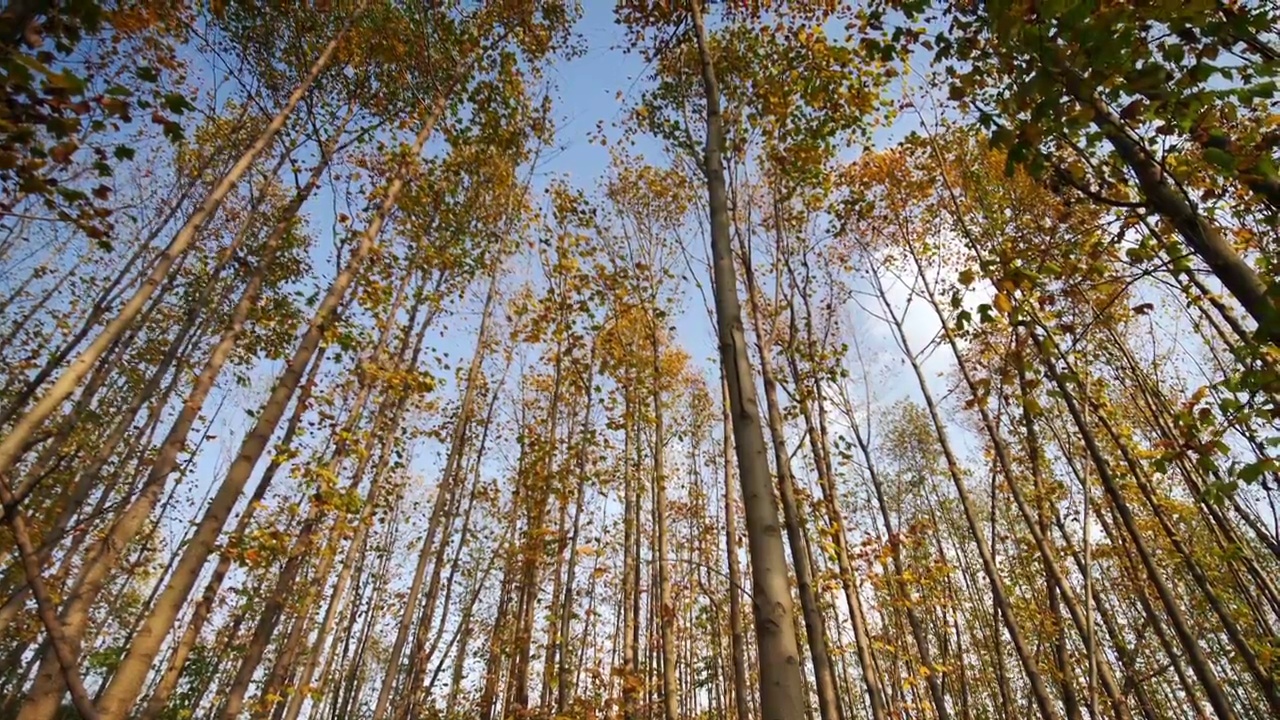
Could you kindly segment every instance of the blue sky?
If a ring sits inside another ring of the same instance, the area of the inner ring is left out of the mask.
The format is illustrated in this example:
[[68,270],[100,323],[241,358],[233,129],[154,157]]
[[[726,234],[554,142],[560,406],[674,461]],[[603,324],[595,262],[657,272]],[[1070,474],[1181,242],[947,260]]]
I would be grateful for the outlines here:
[[[542,164],[545,172],[563,173],[579,184],[589,184],[604,173],[610,163],[607,148],[588,142],[588,135],[600,120],[607,126],[623,119],[625,104],[633,100],[644,87],[643,75],[647,69],[637,54],[626,52],[626,41],[614,20],[612,2],[584,2],[583,14],[577,28],[586,49],[584,54],[571,59],[561,59],[554,64],[548,76],[557,84],[558,96],[556,106],[558,149]],[[652,142],[641,150],[660,152],[659,146]]]

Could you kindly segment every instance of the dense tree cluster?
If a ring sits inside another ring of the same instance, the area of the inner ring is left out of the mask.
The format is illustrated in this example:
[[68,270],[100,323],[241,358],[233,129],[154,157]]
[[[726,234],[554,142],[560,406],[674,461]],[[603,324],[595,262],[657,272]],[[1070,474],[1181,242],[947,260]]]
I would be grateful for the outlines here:
[[1280,718],[1280,69],[1280,8],[1266,0],[825,0],[618,2],[613,17],[620,44],[644,65],[612,126],[589,137],[610,148],[608,173],[587,186],[538,172],[561,140],[556,67],[583,52],[582,5],[565,0],[271,2],[151,0],[11,0],[0,16],[0,717],[21,720],[343,719],[982,720],[1136,720]]

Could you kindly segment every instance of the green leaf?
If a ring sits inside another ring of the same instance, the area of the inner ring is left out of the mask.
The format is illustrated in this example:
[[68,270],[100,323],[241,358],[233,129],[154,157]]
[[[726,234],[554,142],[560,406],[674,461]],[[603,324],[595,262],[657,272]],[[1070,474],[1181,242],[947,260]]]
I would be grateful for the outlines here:
[[194,109],[194,105],[183,95],[179,93],[166,93],[162,99],[162,103],[170,112],[180,115],[189,110]]
[[1260,83],[1249,89],[1249,95],[1255,99],[1264,99],[1268,100],[1273,99],[1280,88],[1275,80],[1269,80]]
[[88,195],[80,190],[65,186],[59,186],[56,190],[57,194],[64,199],[73,203],[78,202],[82,202],[88,199]]
[[80,94],[84,92],[85,88],[85,81],[74,74],[64,69],[60,72],[49,76],[47,82],[50,87],[69,93]]
[[1234,170],[1237,162],[1235,156],[1228,152],[1218,148],[1210,147],[1203,150],[1204,159],[1217,167],[1227,170]]
[[1275,179],[1280,175],[1274,162],[1271,157],[1263,156],[1258,159],[1254,165],[1253,170],[1256,174],[1268,179]]
[[[1046,19],[1050,19],[1058,17],[1067,8],[1067,4],[1066,0],[1044,0],[1041,4],[1039,10],[1039,14]],[[1079,3],[1070,3],[1074,5]]]
[[179,123],[172,121],[167,121],[162,124],[162,133],[172,142],[176,143],[184,140],[184,133],[182,127]]

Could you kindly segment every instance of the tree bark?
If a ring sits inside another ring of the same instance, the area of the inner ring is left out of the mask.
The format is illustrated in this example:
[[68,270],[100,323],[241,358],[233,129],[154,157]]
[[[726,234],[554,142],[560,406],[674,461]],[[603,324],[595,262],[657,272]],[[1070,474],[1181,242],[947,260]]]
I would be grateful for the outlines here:
[[[821,720],[841,720],[842,716],[834,672],[827,649],[825,624],[813,585],[812,571],[797,500],[795,484],[786,443],[784,422],[777,395],[777,385],[772,362],[772,342],[774,333],[766,331],[761,316],[759,292],[749,252],[743,250],[743,277],[756,336],[766,403],[766,409],[785,526],[799,594]],[[872,673],[865,673],[865,677],[873,677]]]
[[706,178],[712,243],[714,292],[721,363],[729,391],[738,463],[746,513],[748,544],[752,561],[754,614],[759,657],[761,709],[763,720],[796,720],[804,714],[803,686],[800,675],[798,646],[792,622],[792,604],[786,557],[779,526],[778,510],[771,483],[752,371],[746,344],[731,245],[726,186],[722,157],[724,138],[719,91],[700,3],[690,2],[701,68],[703,89],[707,105],[705,152],[702,168]]
[[750,720],[751,714],[748,704],[747,675],[740,594],[742,588],[738,549],[737,505],[732,463],[733,449],[732,423],[727,381],[721,378],[724,480],[724,503],[729,591],[729,625],[732,662],[732,687],[736,720]]
[[1087,87],[1082,78],[1070,70],[1057,69],[1057,73],[1069,93],[1081,104],[1093,110],[1093,124],[1107,139],[1117,154],[1134,174],[1149,206],[1171,223],[1194,253],[1203,261],[1256,322],[1261,336],[1272,343],[1280,337],[1280,314],[1268,293],[1266,285],[1254,270],[1235,250],[1217,227],[1198,212],[1182,189],[1176,186],[1153,153],[1095,91]]
[[664,410],[662,402],[662,373],[659,331],[655,318],[651,318],[651,355],[653,370],[654,454],[653,458],[656,540],[655,548],[658,580],[658,591],[657,595],[662,663],[663,720],[677,720],[680,714],[679,707],[680,698],[677,683],[677,661],[674,635],[676,616],[671,587],[668,540],[669,536],[665,460],[665,443]]

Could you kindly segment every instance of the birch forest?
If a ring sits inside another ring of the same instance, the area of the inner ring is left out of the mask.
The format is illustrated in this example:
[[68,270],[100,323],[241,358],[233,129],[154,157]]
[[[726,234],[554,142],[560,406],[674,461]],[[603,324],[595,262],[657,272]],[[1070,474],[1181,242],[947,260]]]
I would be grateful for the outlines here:
[[0,18],[0,720],[1245,720],[1280,718],[1280,4],[1261,0],[5,0]]

